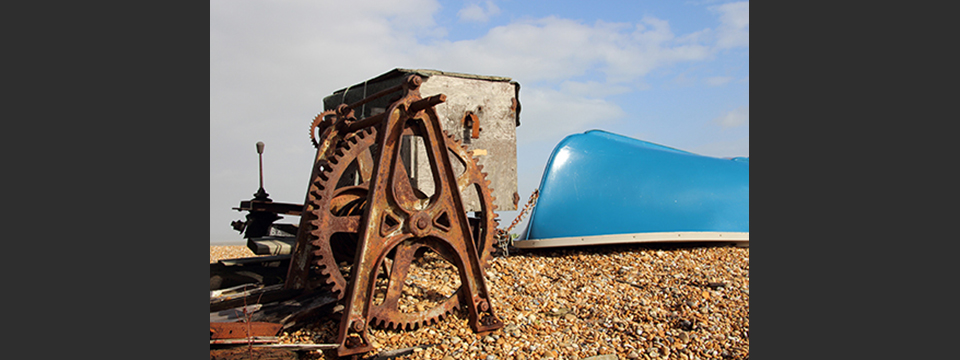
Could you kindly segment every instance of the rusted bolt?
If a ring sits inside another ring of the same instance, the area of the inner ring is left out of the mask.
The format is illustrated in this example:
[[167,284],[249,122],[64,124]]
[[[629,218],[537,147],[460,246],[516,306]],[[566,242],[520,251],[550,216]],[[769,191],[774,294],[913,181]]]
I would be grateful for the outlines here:
[[356,337],[347,337],[349,338],[345,339],[344,345],[348,348],[354,348],[360,346],[361,340],[360,338]]
[[489,305],[486,300],[482,300],[478,302],[478,307],[480,310],[485,312],[489,310]]
[[424,212],[413,215],[408,221],[406,226],[409,232],[416,237],[423,237],[429,234],[431,227],[432,221],[429,213]]
[[416,88],[420,86],[422,84],[422,80],[420,76],[415,75],[411,75],[407,80],[408,85],[412,88]]
[[363,320],[355,320],[352,324],[352,329],[357,332],[360,332],[364,330],[365,326]]
[[336,110],[335,110],[338,115],[345,116],[350,110],[349,105],[345,104],[341,104],[337,106]]

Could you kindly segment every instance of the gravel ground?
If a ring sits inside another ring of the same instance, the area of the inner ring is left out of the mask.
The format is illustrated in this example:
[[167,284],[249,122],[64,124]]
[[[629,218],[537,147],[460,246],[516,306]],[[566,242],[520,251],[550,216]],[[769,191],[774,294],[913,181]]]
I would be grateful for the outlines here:
[[[496,257],[487,275],[494,309],[505,324],[505,328],[486,334],[473,334],[463,312],[435,324],[412,331],[370,329],[369,336],[378,351],[383,351],[430,345],[396,359],[583,359],[593,357],[597,359],[744,359],[749,357],[749,248],[697,244],[655,245],[631,245],[512,251],[508,257]],[[330,320],[296,332],[281,334],[281,343],[335,343],[338,323]],[[211,246],[211,263],[219,259],[255,256],[244,246]],[[439,283],[421,275],[407,284],[412,291],[417,289],[416,283]],[[334,358],[329,354],[316,353],[311,358]],[[435,271],[437,278],[450,275]]]
[[231,245],[229,246],[210,246],[210,262],[211,264],[223,259],[230,259],[259,256],[251,251],[246,245]]

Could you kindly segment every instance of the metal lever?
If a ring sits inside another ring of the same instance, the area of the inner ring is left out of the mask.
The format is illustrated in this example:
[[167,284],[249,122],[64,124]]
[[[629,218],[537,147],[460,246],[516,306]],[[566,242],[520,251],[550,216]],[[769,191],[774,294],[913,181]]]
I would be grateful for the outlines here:
[[264,149],[265,144],[261,141],[256,142],[256,147],[258,154],[259,158],[259,162],[260,188],[262,192],[263,186],[263,179],[262,160],[262,156]]
[[260,186],[258,192],[254,195],[256,200],[269,200],[268,195],[265,191],[263,187],[263,179],[262,158],[262,154],[264,150],[264,144],[261,140],[256,143],[256,148],[258,153],[259,159],[259,182]]

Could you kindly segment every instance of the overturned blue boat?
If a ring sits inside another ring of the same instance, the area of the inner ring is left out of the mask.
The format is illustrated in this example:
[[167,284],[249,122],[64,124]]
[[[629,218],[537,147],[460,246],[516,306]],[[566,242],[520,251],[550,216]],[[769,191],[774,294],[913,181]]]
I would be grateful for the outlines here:
[[749,158],[719,158],[704,156],[599,130],[593,130],[585,133],[568,136],[557,145],[549,159],[538,190],[539,196],[526,227],[514,242],[517,248],[533,248],[647,242],[692,242],[713,241],[735,243],[740,246],[749,246]]

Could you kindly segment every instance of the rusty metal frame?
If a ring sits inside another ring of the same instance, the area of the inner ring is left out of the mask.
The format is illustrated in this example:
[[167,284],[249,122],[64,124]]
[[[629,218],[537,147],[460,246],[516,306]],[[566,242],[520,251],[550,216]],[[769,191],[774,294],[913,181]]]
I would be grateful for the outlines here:
[[[330,249],[318,248],[307,233],[310,226],[329,227],[358,234],[358,242],[348,282],[332,284],[334,289],[342,289],[344,307],[337,340],[339,357],[372,351],[366,330],[370,326],[397,325],[417,326],[434,322],[451,309],[446,306],[438,306],[425,312],[410,314],[397,312],[397,304],[408,269],[415,257],[427,248],[457,267],[462,286],[455,297],[455,305],[466,309],[471,329],[476,332],[492,331],[504,326],[492,307],[485,281],[479,246],[467,219],[457,175],[454,171],[442,128],[434,107],[447,99],[443,93],[423,99],[418,91],[423,79],[412,74],[399,85],[379,92],[352,104],[342,104],[334,110],[320,114],[311,126],[311,138],[317,148],[317,157],[302,214],[297,243],[288,272],[285,288],[312,291],[316,285],[308,281],[312,257],[332,256]],[[322,221],[311,216],[313,211],[330,211],[330,199],[320,199],[316,187],[330,175],[331,161],[337,161],[345,148],[340,145],[353,134],[373,134],[360,130],[376,126],[376,143],[379,149],[375,159],[365,159],[369,180],[364,194],[366,203],[362,215],[338,216]],[[429,198],[415,191],[410,183],[400,155],[403,135],[415,135],[421,137],[425,145],[436,188]],[[352,110],[376,98],[392,94],[402,90],[402,96],[391,104],[385,112],[358,121]],[[386,271],[389,281],[383,303],[372,302],[379,269]],[[320,271],[338,271],[322,265]],[[318,142],[313,136],[315,129],[320,134]],[[392,254],[392,261],[385,261]]]
[[[414,254],[419,248],[427,247],[449,260],[458,268],[461,282],[460,301],[467,309],[470,327],[476,332],[495,330],[504,326],[491,307],[478,252],[470,230],[457,182],[443,138],[442,128],[433,106],[446,100],[443,94],[424,99],[420,97],[418,88],[422,81],[419,76],[412,75],[403,84],[404,96],[390,106],[378,133],[379,157],[374,164],[367,209],[361,220],[359,243],[338,336],[338,355],[342,356],[366,352],[372,349],[365,330],[371,320],[385,318],[383,311],[396,303],[406,273]],[[401,135],[409,131],[421,135],[426,146],[436,188],[425,207],[420,206],[422,199],[418,198],[410,184],[400,156]],[[372,302],[377,272],[388,254],[396,248],[384,307],[375,308]]]

